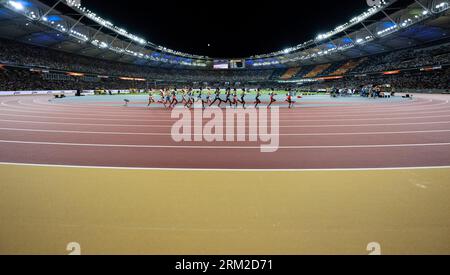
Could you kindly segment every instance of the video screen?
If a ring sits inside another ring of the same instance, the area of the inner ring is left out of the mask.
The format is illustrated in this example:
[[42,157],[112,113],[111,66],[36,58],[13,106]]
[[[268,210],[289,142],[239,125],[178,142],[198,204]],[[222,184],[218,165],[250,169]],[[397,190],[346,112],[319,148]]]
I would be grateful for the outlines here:
[[227,60],[218,60],[214,61],[214,63],[213,68],[219,70],[229,69],[230,68],[229,64]]

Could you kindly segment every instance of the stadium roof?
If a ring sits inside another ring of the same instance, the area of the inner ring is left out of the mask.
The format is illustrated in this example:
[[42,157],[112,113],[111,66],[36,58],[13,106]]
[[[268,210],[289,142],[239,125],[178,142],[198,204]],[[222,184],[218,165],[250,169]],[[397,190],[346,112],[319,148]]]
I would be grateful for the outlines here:
[[[77,54],[110,60],[159,67],[172,67],[203,68],[212,66],[212,58],[173,51],[162,46],[156,45],[121,28],[78,5],[74,5],[73,0],[54,0],[51,6],[37,0],[0,0],[0,36],[6,38]],[[277,52],[248,57],[244,61],[248,68],[262,68],[285,67],[326,63],[380,53],[427,43],[447,37],[450,23],[449,0],[382,0],[379,5],[371,8],[366,12],[353,18],[346,23],[334,29],[300,45]]]

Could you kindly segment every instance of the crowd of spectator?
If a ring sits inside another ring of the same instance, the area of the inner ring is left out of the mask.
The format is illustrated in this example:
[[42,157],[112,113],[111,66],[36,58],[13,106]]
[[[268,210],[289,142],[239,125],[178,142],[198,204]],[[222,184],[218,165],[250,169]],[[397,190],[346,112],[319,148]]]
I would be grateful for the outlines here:
[[381,85],[388,84],[398,90],[426,90],[424,89],[433,90],[437,90],[450,91],[450,68],[445,69],[443,69],[425,72],[415,71],[392,75],[383,75],[379,74],[362,76],[358,77],[354,76],[349,76],[342,79],[338,79],[319,83],[315,83],[304,85],[303,88],[310,90],[317,90],[333,88],[345,88],[356,89],[368,85]]
[[34,67],[41,67],[56,70],[80,72],[93,74],[113,76],[123,76],[141,78],[145,78],[151,80],[176,80],[196,82],[197,81],[232,81],[236,82],[241,81],[261,81],[268,80],[272,74],[274,70],[221,70],[195,69],[168,69],[118,62],[109,61],[101,59],[95,59],[88,57],[48,49],[14,42],[0,39],[0,63],[18,65],[24,65]]
[[[6,64],[0,71],[0,91],[13,90],[88,89],[124,89],[135,88],[142,89],[151,87],[158,82],[171,82],[180,85],[203,85],[206,81],[210,86],[231,85],[240,84],[244,85],[253,84],[274,86],[286,70],[280,69],[215,70],[209,69],[169,69],[124,63],[92,58],[25,44],[0,39],[0,64]],[[387,54],[369,57],[356,68],[348,72],[345,78],[327,82],[308,84],[307,88],[316,89],[333,86],[354,87],[377,83],[388,83],[401,89],[448,89],[450,72],[447,66],[450,62],[450,42],[438,45],[397,51]],[[44,68],[52,73],[77,72],[85,73],[86,77],[67,77],[54,79],[43,73],[35,73],[27,69],[17,69],[21,66],[28,68]],[[369,73],[391,70],[418,68],[427,66],[443,66],[443,69],[430,72],[421,72],[417,69],[412,72],[385,76]],[[118,78],[123,76],[146,79],[146,81],[128,81]],[[294,85],[287,83],[278,85],[285,87]],[[109,78],[96,78],[100,75],[109,76]],[[354,77],[358,74],[364,74],[364,77]],[[337,68],[342,62],[330,67]]]
[[43,78],[42,74],[23,69],[0,69],[0,91],[20,91],[43,90],[85,90],[108,89],[112,90],[139,89],[145,89],[151,87],[149,82],[131,81],[109,78],[99,78],[99,82],[85,81],[81,78],[73,77],[64,81],[47,80]]
[[415,68],[419,68],[429,66],[437,66],[450,64],[450,42],[444,44],[415,49],[405,49],[386,54],[373,56],[352,71],[352,73],[362,73],[381,72],[385,71]]
[[[38,73],[25,69],[0,69],[0,91],[23,90],[72,90],[83,89],[88,90],[103,89],[116,90],[153,88],[163,85],[175,85],[178,87],[202,87],[203,83],[180,82],[176,83],[167,82],[163,83],[158,83],[143,81],[135,81],[123,80],[116,78],[99,78],[97,82],[86,81],[81,77],[70,77],[64,81],[48,80],[44,79],[42,73]],[[376,85],[389,84],[399,90],[406,89],[431,89],[450,90],[450,68],[426,72],[405,73],[397,75],[370,75],[362,77],[349,76],[345,78],[322,82],[315,82],[306,84],[300,87],[306,90],[320,90],[332,88],[348,88],[355,89],[367,85]],[[242,87],[249,85],[253,87],[284,89],[290,87],[295,88],[298,84],[288,83],[283,84],[271,82],[262,82],[249,84],[244,83]],[[221,87],[226,84],[223,82],[212,82],[208,84],[211,87]]]

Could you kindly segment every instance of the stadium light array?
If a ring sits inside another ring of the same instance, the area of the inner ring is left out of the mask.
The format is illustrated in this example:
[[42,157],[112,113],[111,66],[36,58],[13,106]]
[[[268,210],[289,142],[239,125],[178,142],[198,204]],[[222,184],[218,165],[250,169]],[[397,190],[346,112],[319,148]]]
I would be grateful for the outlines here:
[[[320,34],[313,40],[308,41],[291,48],[285,49],[281,51],[273,52],[268,54],[262,55],[257,55],[251,57],[255,59],[262,58],[272,58],[279,55],[286,55],[291,53],[296,52],[307,46],[314,45],[314,43],[321,42],[335,35],[344,31],[350,27],[363,21],[368,18],[377,13],[386,7],[388,3],[384,0],[382,0],[379,5],[373,6],[363,13],[359,15],[354,17],[348,22],[337,27],[331,31],[321,34]],[[261,66],[261,64],[266,64],[271,65],[271,62],[264,62],[260,63],[254,63],[253,66]],[[294,59],[300,59],[299,58],[294,58],[284,62],[290,62]]]
[[367,36],[363,38],[360,38],[356,40],[356,43],[361,45],[369,42],[374,40],[374,37],[370,35]]
[[370,8],[365,12],[353,18],[348,22],[335,28],[335,29],[326,33],[320,34],[316,37],[315,41],[318,42],[322,41],[331,37],[343,31],[349,27],[353,25],[357,24],[363,21],[373,15],[377,13],[385,7],[387,3],[383,0],[384,1],[380,1],[380,4],[372,7]]
[[436,5],[435,8],[436,10],[441,11],[447,10],[449,7],[449,3],[447,2],[443,2],[441,3]]
[[[57,22],[50,17],[45,16],[39,17],[35,11],[28,9],[21,1],[15,0],[10,0],[5,3],[7,7],[23,15],[32,20],[35,20],[59,32],[61,32],[56,35],[65,34],[78,40],[79,43],[85,43],[90,41],[91,44],[103,50],[110,50],[120,54],[124,54],[136,57],[137,58],[172,64],[199,67],[206,67],[207,65],[204,59],[196,57],[194,61],[190,58],[178,58],[182,53],[165,48],[158,47],[162,51],[170,54],[160,58],[149,55],[142,52],[138,52],[128,49],[123,49],[103,41],[96,39],[92,40],[86,35],[62,22]],[[125,29],[114,26],[110,21],[102,19],[92,12],[82,7],[78,1],[74,0],[68,0],[64,2],[79,11],[87,17],[93,20],[101,25],[109,28],[126,37],[140,45],[144,46],[153,45],[144,39],[132,34],[128,33]],[[143,47],[142,50],[146,48]]]
[[8,0],[8,4],[13,8],[16,10],[21,11],[25,9],[24,5],[20,2],[18,1],[14,1],[10,0],[9,2]]
[[[202,56],[190,55],[161,46],[155,45],[138,36],[130,33],[125,29],[117,27],[113,23],[98,16],[93,12],[81,6],[79,0],[66,0],[65,3],[92,20],[103,26],[108,28],[138,44],[144,46],[149,46],[155,50],[167,54],[156,55],[133,51],[129,49],[123,49],[99,40],[92,40],[91,44],[102,49],[107,49],[121,54],[125,54],[139,58],[166,63],[200,67],[206,67],[209,58]],[[337,51],[344,51],[357,45],[361,45],[370,42],[376,38],[372,36],[361,37],[352,42],[343,44],[330,49],[320,50],[316,53],[293,55],[291,54],[318,43],[326,40],[352,26],[361,22],[385,8],[388,5],[387,0],[382,0],[379,5],[371,7],[365,12],[353,18],[348,22],[337,27],[332,31],[319,35],[314,39],[284,50],[263,55],[258,55],[250,58],[253,62],[252,66],[270,66],[307,59],[316,58],[320,56],[332,54]],[[18,12],[33,20],[38,20],[54,29],[77,39],[81,42],[89,42],[90,40],[88,36],[65,25],[54,21],[45,16],[40,18],[34,11],[30,10],[19,0],[10,0],[6,2],[9,8]],[[390,34],[414,24],[422,20],[431,16],[430,10],[425,9],[421,13],[381,30],[376,33],[379,38]],[[449,8],[449,1],[439,1],[434,7],[433,13],[443,12]]]
[[80,1],[71,0],[67,0],[66,3],[73,8],[79,12],[102,26],[106,27],[139,44],[145,46],[152,46],[161,51],[175,55],[192,58],[207,58],[204,56],[198,56],[180,52],[173,50],[160,46],[155,45],[140,37],[136,35],[130,33],[124,29],[116,26],[111,22],[102,18],[93,12],[86,8],[81,6]]
[[28,18],[32,20],[37,20],[38,18],[38,16],[36,12],[30,9],[27,9],[27,7],[28,3],[24,1],[18,0],[8,0],[10,1],[5,1],[5,6],[18,13],[22,14]]
[[413,23],[412,19],[409,18],[405,20],[401,23],[402,28],[403,27],[404,28],[408,26]]
[[90,39],[87,36],[79,32],[72,29],[71,31],[70,29],[69,35],[70,35],[76,38],[85,41],[83,42],[87,42]]
[[[371,35],[367,35],[369,36],[357,38],[355,42],[347,43],[339,46],[324,50],[320,50],[314,53],[305,54],[299,57],[295,57],[289,58],[284,60],[283,63],[294,62],[300,60],[305,60],[312,59],[323,56],[332,54],[338,51],[344,51],[356,46],[357,45],[362,45],[371,41],[372,41],[376,38]],[[404,19],[401,23],[393,25],[381,30],[376,33],[378,37],[383,37],[398,31],[402,28],[406,28],[420,21],[430,17],[431,13],[427,10],[423,10],[419,15],[415,15],[414,18],[410,18]],[[436,5],[436,9],[439,9],[439,12],[441,12],[448,8],[448,2],[444,2]],[[323,39],[330,38],[327,35],[322,35],[319,39]],[[343,27],[338,27],[337,30],[342,28]]]
[[[140,52],[135,52],[128,49],[124,50],[102,42],[96,41],[90,42],[94,45],[102,49],[108,49],[118,53],[125,54],[154,61],[166,63],[200,67],[206,67],[207,65],[204,60],[200,61],[200,59],[204,59],[207,57],[192,55],[169,49],[165,47],[155,45],[136,35],[130,33],[123,28],[118,27],[108,20],[102,18],[93,12],[84,7],[82,7],[79,1],[71,0],[67,0],[66,3],[79,12],[104,27],[106,27],[142,46],[151,46],[162,52],[168,53],[174,56],[193,58],[199,59],[199,61],[193,62],[179,61],[174,59],[154,57]],[[82,34],[81,39],[86,43],[89,39]]]
[[389,27],[377,32],[377,35],[381,37],[391,33],[399,27],[397,26],[399,25],[395,24],[390,27]]

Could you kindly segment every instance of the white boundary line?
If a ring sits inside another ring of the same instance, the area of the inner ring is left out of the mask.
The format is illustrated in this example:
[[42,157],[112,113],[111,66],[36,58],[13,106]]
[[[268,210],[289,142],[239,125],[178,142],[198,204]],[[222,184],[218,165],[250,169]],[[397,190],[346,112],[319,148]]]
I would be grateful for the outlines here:
[[[174,125],[161,125],[141,124],[137,125],[127,124],[107,124],[85,123],[72,123],[56,122],[34,121],[8,120],[0,119],[0,122],[23,123],[36,124],[59,125],[84,126],[95,126],[118,127],[132,127],[155,128],[170,128]],[[329,125],[314,125],[316,124],[308,125],[282,125],[278,127],[282,128],[321,128],[344,127],[362,127],[385,126],[402,126],[419,125],[442,124],[449,124],[450,121],[439,121],[435,122],[408,123],[381,124],[349,124],[341,125],[337,124]]]
[[[60,111],[54,112],[42,111],[42,109],[38,109],[34,111],[17,109],[13,109],[7,106],[8,109],[0,109],[0,112],[4,112],[5,114],[12,113],[43,114],[50,114],[55,116],[51,118],[59,118],[63,116],[71,115],[78,116],[78,119],[87,118],[85,119],[90,119],[102,117],[107,117],[120,119],[123,118],[134,118],[149,115],[148,110],[143,110],[142,112],[138,112],[133,115],[127,114],[129,115],[111,114],[112,113],[105,114],[105,112],[99,111],[95,113],[73,113]],[[340,120],[350,119],[353,117],[373,116],[375,112],[367,113],[349,112],[349,114],[336,114],[332,113],[328,114],[323,112],[317,115],[311,114],[307,115],[299,113],[291,114],[290,117],[298,119],[299,117],[303,118],[318,118],[335,117],[333,118],[344,117]],[[433,111],[422,110],[418,111],[412,110],[392,111],[380,113],[384,116],[393,115],[402,117],[397,117],[408,119],[404,116],[413,115],[422,115],[429,114],[446,113],[450,112],[449,106],[444,108],[432,108]],[[151,117],[157,118],[159,117],[164,118],[169,117],[170,113],[158,114],[151,113]],[[384,118],[379,118],[380,112],[377,111],[377,118],[382,119]],[[385,119],[395,119],[395,117],[386,117]]]
[[[36,111],[32,111],[23,109],[14,109],[9,107],[5,107],[8,109],[0,109],[0,112],[11,113],[43,114],[57,115],[61,116],[74,115],[91,119],[94,117],[97,118],[100,114],[102,117],[121,118],[135,118],[139,116],[149,115],[148,110],[144,110],[141,112],[137,112],[132,115],[128,112],[127,115],[113,114],[109,113],[105,115],[105,112],[99,111],[95,113],[79,113],[65,112],[61,111],[55,112],[43,111],[43,109],[37,109]],[[449,106],[444,108],[433,108],[431,112],[426,110],[417,111],[413,110],[393,111],[388,113],[388,114],[381,112],[383,116],[394,115],[400,115],[405,116],[410,114],[414,115],[421,114],[419,115],[428,114],[445,113],[450,112]],[[356,112],[352,112],[352,114],[330,114],[324,113],[313,115],[315,114],[302,114],[298,113],[290,116],[296,118],[300,117],[307,118],[314,117],[312,118],[329,117],[352,117],[373,116],[373,113],[368,113],[364,114]],[[163,114],[155,114],[151,113],[152,117],[160,117],[162,118],[169,117],[169,113]],[[379,115],[377,113],[377,118]]]
[[[234,149],[261,149],[261,146],[194,146],[182,145],[178,146],[172,145],[146,145],[116,144],[94,144],[72,143],[50,142],[26,141],[4,140],[0,140],[0,143],[11,144],[22,144],[45,145],[80,147],[104,147],[127,148],[138,148],[161,149]],[[356,148],[354,149],[369,148],[391,148],[414,147],[448,146],[450,146],[450,143],[430,143],[426,144],[396,144],[374,145],[358,145],[324,146],[265,146],[266,149],[349,149]]]
[[[80,113],[79,111],[72,111],[65,109],[57,110],[53,110],[50,112],[48,108],[44,109],[44,108],[38,105],[26,105],[31,107],[23,108],[24,104],[11,106],[2,101],[1,105],[8,109],[3,111],[23,112],[38,113],[49,113],[53,114],[64,113],[76,115],[85,115],[91,116],[105,113],[105,111],[93,109],[91,112],[84,112]],[[156,109],[151,109],[146,108],[142,109],[132,110],[128,109],[122,113],[129,114],[123,117],[135,117],[136,115],[143,114],[148,110],[157,111]],[[394,109],[389,109],[389,113],[392,113],[401,111],[406,112],[404,111],[414,112],[413,108],[417,108],[417,105],[409,105],[407,106],[401,106]],[[426,105],[434,108],[427,108],[421,110],[449,110],[449,106],[442,107],[436,108],[438,106],[448,105],[448,100],[445,103],[429,105]],[[358,111],[358,110],[350,112],[344,112],[345,113],[349,113],[346,115],[340,115],[343,116],[350,116],[350,114],[362,115]],[[108,112],[106,116],[121,116],[116,112]],[[324,113],[324,114],[328,116],[328,113],[336,116],[343,112],[332,112]],[[154,115],[166,115],[167,113],[165,110],[164,112],[152,113]],[[371,111],[370,114],[379,113],[379,109]],[[360,110],[367,110],[367,108],[363,108]],[[318,112],[318,113],[322,113],[324,112]],[[50,107],[53,105],[49,105]]]
[[404,167],[370,168],[346,168],[324,169],[219,169],[197,168],[161,168],[127,167],[119,167],[97,166],[88,166],[66,165],[43,164],[23,163],[4,162],[0,162],[0,165],[23,166],[36,167],[59,168],[85,169],[124,170],[161,171],[203,171],[207,172],[211,171],[215,171],[222,172],[220,171],[239,172],[322,172],[345,171],[397,171],[426,170],[450,169],[450,166],[441,166],[419,167]]
[[[430,110],[444,110],[441,112],[446,112],[446,110],[439,108],[440,109],[436,109],[436,106],[448,104],[448,101],[444,102],[446,103],[440,104],[435,104],[433,109],[430,108]],[[398,109],[401,110],[398,115],[405,115],[407,114],[403,112],[410,112],[413,110],[409,111],[405,109],[403,107],[402,109]],[[322,113],[323,114],[312,116],[309,117],[316,117],[314,118],[321,117],[327,117],[330,115],[325,115]],[[332,115],[336,117],[341,116],[343,116],[344,117],[348,115],[341,114],[343,113],[341,111],[340,115]],[[121,116],[116,114],[115,117],[129,117],[127,116]],[[395,119],[397,118],[380,118],[378,119]],[[354,116],[361,117],[361,114],[357,114],[359,115],[352,115]],[[48,118],[53,118],[57,119],[57,117],[45,117]],[[356,119],[359,120],[371,120],[369,119]],[[108,119],[98,118],[100,120],[106,120]],[[6,106],[5,102],[1,102],[3,103],[1,104]],[[414,105],[410,107],[417,107],[417,105]],[[354,114],[354,112],[349,112],[349,114]],[[338,121],[340,120],[335,119],[332,121]],[[320,120],[310,120],[313,121],[322,121]],[[430,113],[438,113],[436,112],[427,112]],[[19,115],[11,115],[14,116],[21,116]],[[377,110],[377,113],[379,113],[379,110]],[[391,113],[394,111],[388,111]],[[401,111],[404,114],[400,114]],[[302,118],[305,118],[305,116],[302,116]],[[80,118],[75,118],[77,119],[82,119]],[[21,111],[24,112],[28,112],[26,111]],[[297,117],[295,114],[294,117]],[[158,121],[156,120],[151,120],[154,121]],[[32,106],[34,105],[30,105],[28,106]],[[112,120],[114,119],[110,119],[108,120]],[[345,120],[347,119],[343,119],[341,120]],[[18,107],[21,109],[23,108]],[[15,109],[14,106],[13,109]],[[416,115],[418,114],[416,113],[415,113]],[[73,119],[75,119],[74,118],[70,118]],[[375,120],[375,119],[376,118],[372,119]],[[160,120],[163,121],[165,120]]]
[[[40,119],[69,120],[79,120],[83,121],[90,120],[100,121],[137,122],[175,122],[179,119],[176,118],[170,119],[134,119],[112,118],[100,118],[96,117],[88,118],[76,118],[64,116],[65,117],[57,116],[44,116],[32,115],[12,114],[7,114],[1,114],[2,117],[15,117],[36,118]],[[281,122],[334,122],[357,121],[381,121],[385,120],[389,121],[400,120],[416,120],[427,119],[442,118],[446,118],[450,117],[450,115],[441,115],[437,116],[424,116],[418,117],[408,116],[396,117],[380,118],[376,117],[368,118],[328,119],[301,119],[297,118],[293,119],[280,119]]]
[[[400,104],[389,102],[387,102],[388,106],[382,102],[374,102],[362,104],[355,103],[350,106],[344,104],[341,106],[323,106],[326,108],[343,107],[347,108],[345,111],[353,112],[361,110],[367,110],[367,107],[383,107],[372,111],[372,113],[377,112],[381,109],[386,111],[399,110],[404,109],[404,107],[415,108],[423,106],[428,107],[433,107],[440,106],[448,104],[448,100],[425,99],[422,101],[405,101],[399,102]],[[18,108],[25,109],[19,106],[38,107],[60,107],[59,110],[64,111],[71,107],[76,108],[91,109],[96,107],[103,108],[108,108],[107,111],[114,111],[110,108],[116,108],[121,106],[99,106],[94,104],[90,104],[83,107],[72,104],[49,104],[47,103],[41,104],[33,99],[32,104],[23,104],[20,99],[15,101],[8,101],[8,103],[18,102],[18,104],[14,106]],[[164,113],[164,108],[157,108],[156,110]],[[427,104],[429,103],[433,103],[435,102],[438,104]],[[408,103],[418,103],[416,104],[406,104]],[[340,114],[343,111],[339,111]]]
[[[39,107],[40,106],[51,106],[56,107],[58,106],[62,108],[61,111],[67,111],[67,108],[74,107],[76,107],[71,105],[57,104],[39,104],[34,99],[31,103],[36,104],[34,105],[30,105],[21,103],[21,100],[15,99],[17,100],[7,101],[5,102],[9,103],[16,102],[19,104],[14,107],[9,105],[7,105],[3,102],[2,101],[2,105],[9,106],[13,108],[18,107],[16,108],[24,109],[19,107],[22,106],[20,105],[25,106],[33,107],[35,106]],[[425,100],[422,102],[418,104],[412,105],[405,105],[408,106],[412,107],[423,106],[436,106],[445,105],[446,103],[427,105],[429,104],[420,104],[423,103],[429,103],[433,102],[433,98],[432,100]],[[385,106],[383,109],[385,108],[390,111],[394,108],[399,108],[403,109],[404,105],[402,104],[400,105],[393,105]],[[359,108],[357,110],[366,110],[366,107],[361,107],[361,105],[354,104],[356,105],[352,108]],[[87,106],[82,109],[84,109],[88,108],[92,109],[96,105],[90,105],[92,106]],[[117,108],[117,106],[112,106],[105,110],[111,110],[111,108]],[[366,106],[373,106],[373,104],[369,104]],[[381,110],[374,110],[374,112],[378,112]],[[353,112],[356,110],[351,109],[349,110]],[[417,101],[413,101],[414,104]]]
[[[59,130],[33,129],[11,128],[0,128],[0,131],[32,132],[53,133],[60,133],[87,134],[110,135],[132,135],[155,136],[171,136],[171,133],[155,133],[133,132],[107,132],[85,131]],[[450,129],[444,129],[442,130],[435,130],[413,131],[382,132],[358,132],[336,133],[331,132],[329,133],[304,133],[294,134],[296,133],[288,134],[278,134],[281,136],[340,136],[363,135],[385,135],[408,134],[413,134],[436,133],[443,133],[450,132]],[[193,132],[192,136],[213,136],[216,134],[194,134]],[[235,134],[235,136],[246,136],[249,134]]]
[[[385,102],[390,105],[383,104],[383,102],[366,103],[358,104],[358,102],[347,104],[343,103],[341,104],[337,103],[328,105],[324,105],[323,107],[328,108],[341,107],[348,108],[348,111],[356,110],[365,110],[364,106],[365,107],[376,107],[381,105],[383,109],[389,110],[394,109],[405,107],[422,106],[435,106],[446,105],[444,104],[428,104],[430,103],[434,103],[432,99],[428,101],[418,102],[414,101],[404,102],[399,102],[402,104],[398,104],[390,102]],[[98,108],[104,110],[110,111],[114,108],[121,107],[119,106],[124,105],[118,102],[114,102],[110,103],[112,105],[106,105],[108,103],[104,103],[105,105],[97,105],[93,103],[85,105],[69,104],[62,104],[58,103],[50,104],[41,103],[34,101],[29,104],[24,103],[20,101],[10,101],[7,103],[13,103],[17,102],[18,104],[13,106],[21,107],[19,106],[30,107],[54,107],[54,109],[60,108],[72,108],[72,111],[83,109],[87,109]],[[153,110],[161,112],[164,112],[165,109],[163,103],[158,105],[153,105]],[[130,109],[137,111],[140,109],[145,109],[147,103],[141,102],[136,104],[143,105],[129,108]],[[313,103],[303,104],[302,106],[306,108],[313,108],[317,105],[325,104],[317,101],[317,103]],[[418,103],[415,105],[408,105],[405,103]],[[266,106],[270,102],[267,102],[260,106]],[[302,102],[297,102],[298,104],[302,104]],[[253,101],[249,101],[249,103],[253,103]],[[179,108],[183,105],[179,105],[178,109]],[[435,101],[438,103],[441,101]],[[326,103],[332,103],[331,101]],[[285,102],[283,101],[277,101],[280,102]]]

